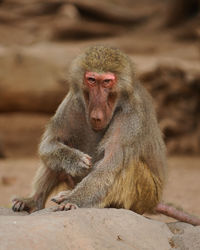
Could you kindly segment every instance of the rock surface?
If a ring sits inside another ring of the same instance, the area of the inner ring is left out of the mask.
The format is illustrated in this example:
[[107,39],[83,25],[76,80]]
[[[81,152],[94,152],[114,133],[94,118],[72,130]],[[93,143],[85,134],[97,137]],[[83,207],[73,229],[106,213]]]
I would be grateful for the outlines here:
[[4,250],[17,249],[63,249],[67,250],[80,249],[129,249],[168,250],[173,248],[178,249],[200,249],[199,237],[200,233],[200,227],[195,227],[182,223],[170,223],[168,228],[167,224],[149,219],[127,210],[119,209],[81,209],[63,212],[51,212],[50,208],[25,216],[20,216],[20,213],[13,214],[10,209],[2,208],[0,211],[0,249]]
[[177,248],[183,250],[189,249],[196,250],[200,249],[200,226],[197,227],[193,227],[193,226],[186,223],[182,223],[178,222],[180,223],[169,223],[168,226],[174,235],[171,240],[172,243],[174,248],[177,249]]
[[0,76],[0,97],[1,101],[0,106],[0,112],[17,111],[24,111],[51,112],[55,110],[64,96],[65,96],[68,90],[67,84],[65,84],[65,80],[61,78],[59,69],[55,63],[49,62],[48,58],[44,58],[40,52],[40,57],[36,52],[33,56],[30,51],[28,52],[22,49],[16,50],[9,50],[5,49],[0,52],[0,69],[1,67]]

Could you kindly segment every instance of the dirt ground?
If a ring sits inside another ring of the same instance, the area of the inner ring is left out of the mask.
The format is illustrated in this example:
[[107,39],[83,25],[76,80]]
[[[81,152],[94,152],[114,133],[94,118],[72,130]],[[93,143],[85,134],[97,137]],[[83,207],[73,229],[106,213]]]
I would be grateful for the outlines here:
[[[167,202],[172,203],[176,206],[192,214],[196,215],[200,217],[200,195],[199,197],[200,189],[199,179],[200,173],[200,157],[170,157],[168,162],[169,164],[169,172],[168,181],[166,185],[163,197],[164,201]],[[39,167],[40,163],[38,158],[11,158],[4,160],[0,160],[0,206],[7,207],[11,207],[11,198],[16,195],[19,196],[26,196],[30,192],[31,188],[31,182],[35,173],[37,168]],[[172,221],[172,220],[164,216],[150,216],[163,221]],[[47,207],[54,205],[52,202],[48,201],[47,203]]]

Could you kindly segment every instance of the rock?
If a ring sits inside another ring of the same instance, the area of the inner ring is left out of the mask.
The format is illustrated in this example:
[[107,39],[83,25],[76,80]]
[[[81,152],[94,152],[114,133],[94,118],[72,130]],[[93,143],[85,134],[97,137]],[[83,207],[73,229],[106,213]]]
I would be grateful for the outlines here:
[[2,139],[0,135],[0,159],[3,158],[7,157],[6,156],[5,152],[4,143],[3,144]]
[[11,51],[4,49],[0,54],[0,69],[1,67],[0,76],[0,101],[0,111],[19,111],[54,112],[59,104],[61,99],[65,96],[68,90],[68,86],[64,78],[62,78],[60,71],[56,63],[50,62],[41,55],[42,54],[33,55],[29,53],[22,49],[18,50],[19,49],[11,50]]
[[[11,210],[13,209],[9,209],[1,207],[0,208],[0,216],[20,216],[28,215],[28,213],[24,211],[25,212],[21,212],[17,213],[13,211]],[[0,236],[1,238],[1,233]],[[4,217],[0,217],[2,218]]]
[[192,73],[189,69],[188,71],[178,66],[160,65],[153,70],[145,73],[140,76],[141,80],[152,95],[156,103],[158,118],[160,122],[161,128],[164,133],[168,151],[171,153],[199,154],[200,150],[200,146],[199,142],[200,138],[200,102],[199,104],[200,96],[200,77],[199,73]]
[[71,40],[84,39],[103,37],[108,37],[118,35],[124,32],[124,29],[119,25],[108,24],[106,25],[95,21],[91,22],[86,20],[70,20],[66,22],[65,18],[61,17],[54,23],[53,28],[49,35],[50,40],[60,41]]
[[122,209],[81,209],[69,211],[57,212],[52,212],[52,208],[44,209],[33,213],[29,215],[25,212],[15,213],[10,209],[4,208],[0,208],[0,249],[4,250],[21,249],[64,249],[76,250],[77,249],[93,249],[97,250],[106,249],[121,249],[132,250],[136,249],[145,250],[153,250],[157,249],[162,250],[176,249],[183,250],[196,250],[200,249],[200,226],[195,227],[186,223],[176,222],[166,224],[155,220],[148,219],[131,211]]
[[122,249],[131,250],[135,249],[146,250],[144,249],[153,250],[157,249],[166,250],[170,249],[170,245],[169,240],[173,235],[165,224],[160,222],[151,220],[127,210],[119,209],[78,209],[78,210],[59,212],[53,212],[45,211],[27,216],[1,216],[0,221],[0,249],[4,250],[17,249],[57,249],[73,250],[74,249]]
[[[5,45],[12,44],[27,44],[31,45],[31,44],[52,39],[52,35],[55,35],[54,39],[59,40],[70,39],[75,38],[79,40],[87,38],[103,37],[118,34],[127,34],[128,27],[137,26],[152,18],[153,14],[158,11],[157,5],[149,5],[148,8],[144,8],[142,4],[135,5],[130,3],[129,5],[120,2],[116,3],[111,1],[93,1],[87,0],[83,2],[79,0],[74,1],[61,1],[57,0],[49,1],[42,1],[30,0],[28,4],[23,0],[9,0],[5,1],[0,1],[1,4],[0,15],[1,28],[0,33],[0,43]],[[55,28],[59,28],[59,25],[55,26],[55,22],[62,25],[57,33]],[[11,7],[13,11],[9,11]],[[84,21],[88,19],[88,23]],[[76,22],[71,22],[72,19]]]
[[155,10],[150,7],[150,5],[148,9],[144,8],[137,8],[137,10],[136,11],[136,6],[134,6],[134,12],[131,6],[128,6],[128,7],[124,4],[118,4],[107,1],[95,1],[85,0],[84,2],[79,0],[73,0],[72,2],[79,10],[82,15],[85,16],[89,17],[95,20],[96,19],[105,22],[115,23],[120,24],[128,25],[146,21],[146,20],[154,11]]
[[[0,158],[16,157],[27,157],[34,156],[38,154],[38,146],[41,137],[44,131],[45,126],[49,121],[50,117],[48,114],[24,113],[10,112],[1,114],[0,117]],[[1,148],[1,141],[3,142]]]
[[176,223],[169,223],[168,226],[173,233],[175,234],[171,239],[171,245],[174,247],[172,248],[183,250],[199,250],[200,248],[200,226],[197,226],[195,227],[186,223],[178,222]]
[[167,224],[171,232],[176,235],[177,234],[183,234],[185,231],[186,230],[190,228],[194,228],[194,226],[183,222],[172,222]]

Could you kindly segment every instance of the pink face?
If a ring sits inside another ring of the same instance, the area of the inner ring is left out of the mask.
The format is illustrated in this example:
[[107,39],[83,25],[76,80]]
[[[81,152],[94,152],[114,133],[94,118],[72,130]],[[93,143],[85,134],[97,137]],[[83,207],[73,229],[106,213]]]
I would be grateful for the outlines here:
[[86,103],[88,107],[89,115],[89,120],[91,125],[94,130],[98,131],[103,129],[106,128],[112,117],[115,105],[117,95],[115,91],[115,86],[117,82],[117,79],[115,75],[116,74],[110,73],[111,72],[99,74],[95,72],[86,72],[84,76],[84,86],[85,84],[84,96]]

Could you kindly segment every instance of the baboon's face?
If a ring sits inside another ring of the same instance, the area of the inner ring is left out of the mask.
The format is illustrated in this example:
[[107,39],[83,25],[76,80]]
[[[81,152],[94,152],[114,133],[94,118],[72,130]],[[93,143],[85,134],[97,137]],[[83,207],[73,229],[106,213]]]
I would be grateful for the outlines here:
[[100,74],[95,72],[86,72],[84,76],[84,96],[87,108],[88,108],[89,120],[90,123],[92,127],[95,131],[99,131],[105,128],[109,123],[112,117],[114,110],[117,97],[117,93],[114,90],[117,83],[117,78],[115,74],[110,72]]

